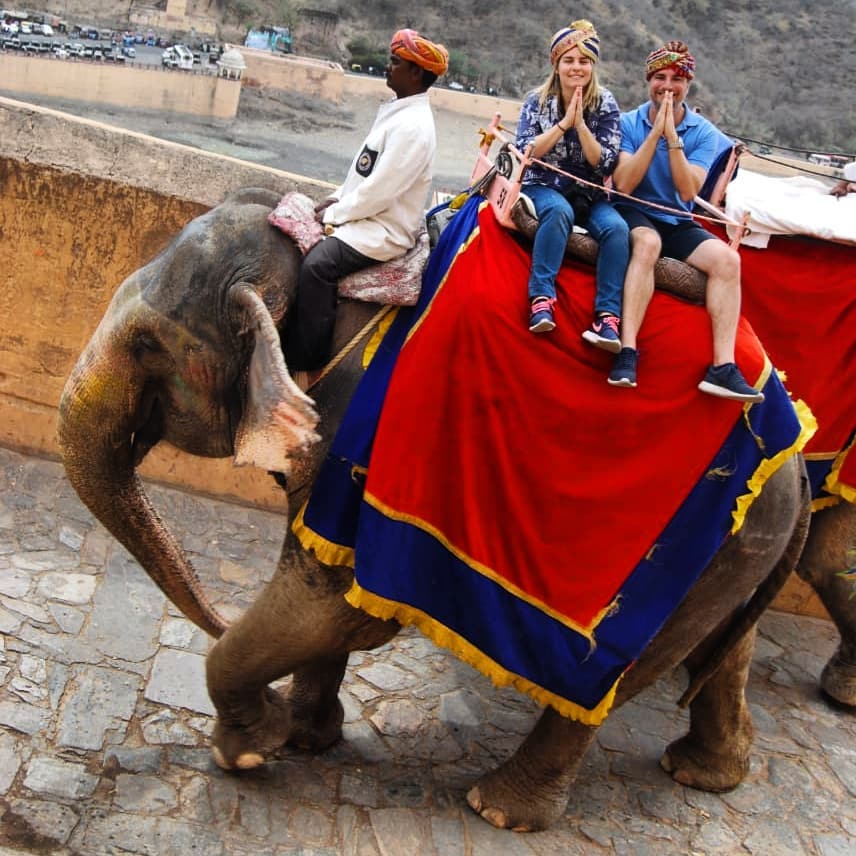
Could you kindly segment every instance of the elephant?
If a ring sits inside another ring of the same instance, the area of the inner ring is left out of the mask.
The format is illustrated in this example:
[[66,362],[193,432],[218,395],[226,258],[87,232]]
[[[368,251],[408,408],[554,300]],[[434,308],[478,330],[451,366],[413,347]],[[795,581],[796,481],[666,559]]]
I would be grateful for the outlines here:
[[[343,598],[354,576],[350,568],[325,566],[299,546],[289,525],[275,576],[245,613],[228,628],[206,599],[189,559],[149,501],[135,468],[159,441],[202,457],[232,457],[284,474],[290,510],[302,505],[362,372],[359,350],[345,345],[376,324],[378,306],[346,301],[341,305],[335,335],[336,368],[319,379],[309,399],[288,376],[279,337],[294,296],[300,253],[291,241],[266,222],[279,197],[269,191],[247,188],[194,220],[152,261],[124,280],[68,379],[59,407],[58,438],[69,481],[98,520],[131,552],[168,597],[189,619],[217,639],[206,660],[207,687],[218,716],[211,740],[215,762],[228,771],[261,766],[286,744],[318,752],[341,737],[344,710],[337,696],[350,652],[378,647],[393,638],[401,626],[355,609]],[[718,792],[735,787],[748,771],[752,726],[744,689],[753,650],[755,621],[802,554],[810,522],[810,500],[802,459],[795,455],[779,468],[749,510],[743,528],[723,545],[691,591],[620,684],[615,704],[627,701],[666,672],[685,662],[693,679],[690,732],[667,748],[661,763],[677,782]],[[597,731],[547,709],[512,758],[474,785],[466,797],[471,807],[492,825],[522,831],[545,829],[565,811],[576,769]],[[838,560],[820,538],[806,572],[823,597],[832,594],[831,570]],[[834,672],[854,669],[853,614],[833,612],[845,637]],[[268,685],[289,674],[292,682],[275,691]],[[834,538],[849,523],[829,523]]]

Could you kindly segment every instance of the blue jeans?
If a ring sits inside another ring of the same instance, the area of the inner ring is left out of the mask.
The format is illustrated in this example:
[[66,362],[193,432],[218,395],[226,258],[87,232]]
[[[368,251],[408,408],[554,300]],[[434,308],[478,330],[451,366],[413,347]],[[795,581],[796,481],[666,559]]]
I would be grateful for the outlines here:
[[[563,261],[566,245],[574,223],[574,212],[569,202],[557,190],[541,185],[526,185],[521,189],[532,200],[540,222],[535,234],[528,291],[530,299],[537,296],[556,297],[555,279]],[[600,199],[593,203],[588,221],[581,224],[599,244],[596,268],[596,285],[595,312],[621,316],[623,288],[624,280],[629,260],[629,230],[627,224],[608,201]]]

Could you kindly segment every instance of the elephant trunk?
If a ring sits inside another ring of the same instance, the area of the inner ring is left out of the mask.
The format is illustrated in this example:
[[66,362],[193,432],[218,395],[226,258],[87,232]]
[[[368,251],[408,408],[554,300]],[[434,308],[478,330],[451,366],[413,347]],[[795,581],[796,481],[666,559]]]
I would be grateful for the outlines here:
[[133,438],[139,427],[139,411],[145,378],[127,343],[115,329],[109,331],[103,323],[78,362],[64,389],[59,410],[58,439],[68,478],[83,502],[112,535],[126,547],[165,594],[192,622],[214,637],[221,636],[227,625],[206,599],[195,571],[181,546],[154,509],[135,470]]

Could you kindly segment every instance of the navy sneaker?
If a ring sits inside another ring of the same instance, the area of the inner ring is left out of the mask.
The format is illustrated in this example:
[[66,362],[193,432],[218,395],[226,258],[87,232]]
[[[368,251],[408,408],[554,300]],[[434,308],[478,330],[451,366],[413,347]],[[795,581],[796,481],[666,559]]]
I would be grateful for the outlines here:
[[638,356],[638,350],[627,347],[623,347],[616,357],[608,379],[609,385],[624,387],[631,387],[635,388],[637,385],[636,379]]
[[705,393],[732,400],[755,403],[764,401],[764,394],[750,386],[745,380],[737,365],[731,362],[717,366],[711,365],[708,369],[704,379],[699,383],[698,388]]
[[591,344],[615,354],[621,352],[621,343],[619,333],[619,318],[613,315],[604,315],[594,320],[591,326],[582,333],[582,338]]
[[529,331],[535,333],[542,333],[552,331],[556,326],[552,309],[554,300],[547,297],[535,297],[531,303],[530,310]]

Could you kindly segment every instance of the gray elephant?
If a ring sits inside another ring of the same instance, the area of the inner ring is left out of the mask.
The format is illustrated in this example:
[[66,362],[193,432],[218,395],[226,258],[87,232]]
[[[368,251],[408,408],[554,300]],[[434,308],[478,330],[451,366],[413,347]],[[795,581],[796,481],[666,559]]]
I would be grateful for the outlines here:
[[[363,369],[357,349],[344,349],[338,365],[313,388],[314,407],[287,375],[278,336],[293,297],[300,254],[289,240],[266,223],[277,196],[265,191],[243,191],[192,222],[157,258],[124,281],[69,379],[61,401],[58,437],[69,479],[84,502],[190,620],[218,639],[207,660],[208,689],[218,714],[212,747],[217,764],[228,770],[256,767],[287,743],[319,752],[339,739],[344,714],[337,695],[351,651],[376,647],[390,640],[400,628],[351,607],[343,597],[353,578],[350,568],[324,566],[299,547],[289,527],[276,574],[247,612],[228,629],[206,600],[188,558],[149,502],[135,469],[153,446],[163,440],[187,452],[208,457],[234,457],[287,474],[289,506],[296,509],[304,500]],[[681,783],[716,791],[734,788],[748,771],[752,727],[744,689],[753,650],[755,621],[802,553],[809,524],[809,500],[802,461],[797,455],[779,469],[750,508],[743,529],[728,541],[619,687],[616,705],[624,702],[683,661],[695,680],[690,732],[667,749],[661,764]],[[545,829],[563,813],[575,772],[596,731],[546,708],[534,730],[509,761],[474,785],[467,797],[471,806],[493,825],[521,830]],[[377,306],[348,303],[339,314],[334,349],[373,326]],[[839,661],[853,670],[853,614],[837,613],[844,639]],[[835,557],[821,545],[813,579],[823,597]],[[291,674],[288,691],[274,692],[268,684]]]

